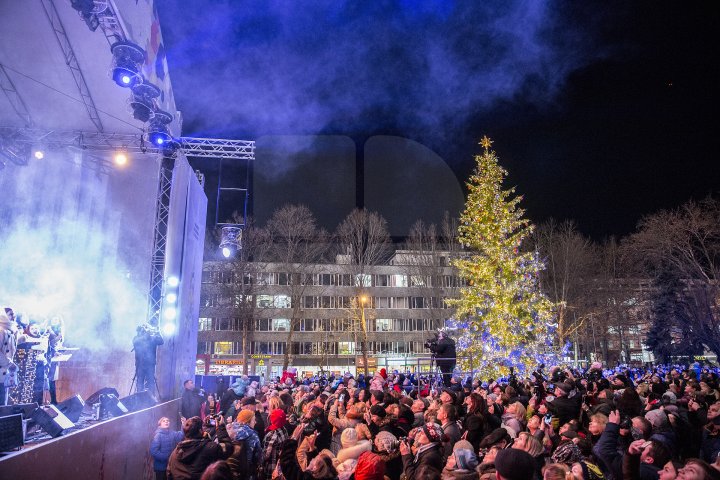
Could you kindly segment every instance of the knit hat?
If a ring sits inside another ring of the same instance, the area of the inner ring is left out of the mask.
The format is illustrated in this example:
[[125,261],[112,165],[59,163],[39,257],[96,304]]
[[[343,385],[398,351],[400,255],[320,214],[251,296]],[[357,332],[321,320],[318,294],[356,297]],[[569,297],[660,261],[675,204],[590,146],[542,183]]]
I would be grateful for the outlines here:
[[253,412],[249,410],[242,410],[238,413],[237,417],[237,421],[240,423],[245,424],[249,424],[254,417],[254,412]]
[[385,368],[381,368],[379,372],[383,379],[387,379],[387,375],[388,376]]
[[552,455],[552,459],[554,463],[563,463],[569,465],[571,465],[582,460],[582,455],[577,445],[572,441],[567,441],[560,444]]
[[353,428],[346,428],[342,431],[341,438],[341,444],[343,448],[351,447],[357,444],[358,438],[356,430]]
[[511,480],[527,480],[535,477],[536,467],[536,461],[531,455],[524,451],[519,449],[510,448],[501,450],[497,453],[495,460],[495,466],[497,471],[504,479]]
[[662,403],[666,405],[671,404],[676,404],[677,400],[677,396],[671,391],[666,391],[662,396]]
[[354,474],[355,476],[355,480],[383,480],[385,473],[385,463],[380,456],[369,451],[367,451],[362,453],[358,459]]
[[667,415],[664,411],[659,409],[658,409],[648,411],[645,415],[645,419],[649,421],[654,429],[662,429],[667,427],[669,422]]
[[282,428],[286,425],[287,421],[286,415],[283,410],[278,408],[272,411],[269,416],[269,422],[270,424],[267,428],[268,431],[273,431]]
[[458,469],[467,470],[474,470],[477,466],[479,462],[477,456],[475,455],[473,447],[471,443],[465,440],[459,440],[453,447],[453,453],[456,463]]
[[598,466],[588,462],[584,461],[580,463],[583,473],[583,479],[592,480],[600,480],[604,479],[602,472]]
[[382,451],[390,453],[395,451],[398,446],[398,440],[396,436],[389,432],[385,431],[380,431],[375,437],[375,442],[378,449]]
[[441,427],[437,424],[432,422],[428,422],[421,428],[427,437],[431,442],[441,442],[443,435],[443,431]]

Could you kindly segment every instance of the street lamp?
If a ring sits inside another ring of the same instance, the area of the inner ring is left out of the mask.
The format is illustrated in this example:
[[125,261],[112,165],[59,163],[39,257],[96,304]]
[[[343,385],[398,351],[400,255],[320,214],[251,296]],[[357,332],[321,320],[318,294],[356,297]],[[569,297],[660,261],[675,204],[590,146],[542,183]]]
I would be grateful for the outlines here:
[[360,300],[361,316],[361,326],[363,335],[363,339],[361,345],[362,356],[363,356],[365,378],[367,379],[369,375],[368,362],[367,351],[366,347],[367,341],[367,333],[365,315],[365,304],[368,300],[367,296],[363,295],[358,299]]

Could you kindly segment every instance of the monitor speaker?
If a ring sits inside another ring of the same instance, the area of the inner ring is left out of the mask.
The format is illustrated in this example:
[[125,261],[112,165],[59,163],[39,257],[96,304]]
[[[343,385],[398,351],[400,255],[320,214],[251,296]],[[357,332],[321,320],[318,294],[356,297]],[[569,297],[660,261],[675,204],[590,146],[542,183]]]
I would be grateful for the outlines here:
[[81,414],[85,405],[85,403],[80,395],[76,395],[69,398],[58,404],[57,405],[58,410],[64,414],[70,421],[74,422],[78,422]]
[[38,403],[20,403],[22,404],[6,405],[0,406],[0,417],[11,415],[21,414],[23,419],[29,419],[33,413],[38,407]]
[[119,392],[115,389],[110,387],[106,387],[97,391],[88,397],[85,402],[87,406],[91,406],[94,404],[100,403],[100,395],[107,394],[113,394],[117,397],[119,397]]
[[113,394],[101,394],[100,397],[101,412],[108,413],[115,417],[118,417],[128,413],[128,410],[123,403],[119,400],[117,396]]
[[20,413],[16,414],[0,417],[0,452],[5,452],[16,449],[21,448],[24,444],[23,419]]
[[155,405],[156,403],[151,394],[149,390],[144,390],[120,399],[120,402],[129,410],[127,411],[133,412],[144,409],[149,408]]
[[59,411],[57,407],[53,405],[44,405],[35,410],[31,418],[48,434],[53,437],[56,437],[62,434],[64,430],[74,427],[74,423],[69,420],[63,413]]

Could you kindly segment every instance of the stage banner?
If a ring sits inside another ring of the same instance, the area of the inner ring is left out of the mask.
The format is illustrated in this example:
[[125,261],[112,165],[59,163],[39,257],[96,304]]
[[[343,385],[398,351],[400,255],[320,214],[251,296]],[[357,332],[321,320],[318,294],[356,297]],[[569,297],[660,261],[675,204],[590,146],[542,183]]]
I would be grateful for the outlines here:
[[[168,398],[178,396],[181,392],[183,381],[194,377],[197,346],[197,337],[201,279],[207,205],[207,198],[195,173],[182,154],[178,154],[174,167],[167,235],[165,274],[166,280],[173,276],[179,278],[179,284],[176,288],[165,285],[165,296],[160,321],[161,331],[167,323],[174,323],[174,333],[164,335],[165,343],[158,351],[158,362],[157,377],[161,397]],[[177,301],[174,305],[167,303],[167,293],[177,293]],[[176,308],[176,317],[173,321],[166,316],[165,311],[169,308]]]

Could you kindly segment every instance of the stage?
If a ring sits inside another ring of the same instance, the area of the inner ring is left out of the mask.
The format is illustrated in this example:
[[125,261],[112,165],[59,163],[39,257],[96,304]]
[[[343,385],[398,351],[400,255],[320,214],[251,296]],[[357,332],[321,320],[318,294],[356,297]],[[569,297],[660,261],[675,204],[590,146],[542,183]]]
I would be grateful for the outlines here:
[[164,416],[171,419],[171,429],[179,429],[179,398],[149,408],[107,420],[92,423],[81,429],[72,429],[62,436],[24,446],[20,451],[10,453],[0,458],[0,478],[14,479],[35,478],[66,480],[97,479],[109,480],[144,479],[153,480],[152,459],[149,453],[149,447],[159,419]]

